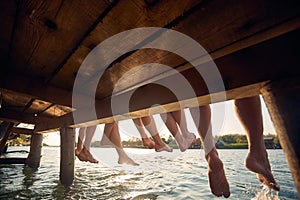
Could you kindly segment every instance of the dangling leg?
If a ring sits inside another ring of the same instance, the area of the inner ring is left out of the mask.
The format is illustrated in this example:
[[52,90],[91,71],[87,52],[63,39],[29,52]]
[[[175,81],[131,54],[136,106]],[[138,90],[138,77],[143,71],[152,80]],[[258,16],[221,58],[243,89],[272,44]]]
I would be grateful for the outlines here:
[[141,118],[136,118],[138,119],[133,119],[133,121],[140,134],[142,138],[143,146],[150,148],[148,149],[153,149],[155,147],[155,143],[153,141],[149,139],[144,129],[144,126]]
[[[116,150],[119,156],[118,163],[121,164],[126,164],[135,166],[139,165],[130,158],[123,149],[119,132],[118,126],[116,122],[112,122],[114,123],[105,124],[104,133],[104,135],[106,135],[115,147]],[[110,131],[109,133],[106,131]]]
[[96,126],[86,127],[86,136],[84,142],[83,148],[78,157],[81,161],[87,161],[93,163],[98,163],[98,161],[94,158],[90,152],[90,149],[91,141],[94,135],[96,128]]
[[142,117],[142,121],[144,125],[151,135],[154,141],[155,145],[155,150],[158,152],[164,151],[171,152],[174,150],[171,148],[161,140],[161,138],[158,133],[157,126],[156,128],[155,122],[152,116]]
[[78,138],[77,146],[76,147],[75,151],[75,155],[78,156],[82,150],[83,146],[83,143],[85,135],[86,128],[84,127],[83,127],[79,129]]
[[111,141],[110,142],[110,138],[113,128],[116,124],[117,123],[107,123],[106,125],[105,123],[103,135],[101,141],[100,140],[100,145],[113,145]]
[[258,179],[264,184],[273,189],[278,191],[279,187],[276,183],[271,170],[270,164],[268,159],[268,155],[264,144],[263,131],[263,123],[261,109],[261,104],[259,96],[252,97],[243,99],[235,100],[235,109],[238,117],[246,132],[247,137],[249,146],[249,150],[248,155],[245,161],[245,166],[251,171],[257,174]]
[[[164,113],[166,114],[161,114],[161,115],[164,120],[167,127],[175,139],[176,142],[180,150],[180,151],[184,152],[185,150],[189,148],[192,143],[190,140],[186,140],[182,135],[173,116],[171,113]],[[192,140],[193,142],[193,139]]]
[[176,123],[178,124],[185,142],[188,146],[190,146],[196,143],[196,136],[192,133],[190,133],[187,127],[187,123],[185,114],[184,110],[180,110],[171,112],[171,113]]
[[230,191],[228,182],[226,178],[224,169],[223,164],[218,155],[213,139],[212,135],[211,122],[211,111],[209,106],[203,106],[199,107],[193,108],[190,109],[192,117],[198,129],[199,135],[203,145],[205,153],[205,157],[208,163],[208,174],[211,191],[215,196],[222,196],[226,197],[226,198],[230,196]]

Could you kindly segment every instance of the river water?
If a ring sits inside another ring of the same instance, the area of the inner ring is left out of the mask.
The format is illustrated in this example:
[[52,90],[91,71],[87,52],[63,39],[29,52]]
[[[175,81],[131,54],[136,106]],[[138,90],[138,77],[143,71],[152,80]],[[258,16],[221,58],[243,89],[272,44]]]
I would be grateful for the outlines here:
[[[41,166],[36,172],[22,165],[0,165],[0,199],[132,199],[136,200],[145,199],[219,199],[213,196],[210,191],[208,184],[207,173],[207,165],[204,159],[203,150],[188,150],[183,153],[176,150],[172,153],[163,152],[157,153],[152,150],[144,149],[125,149],[132,158],[141,165],[135,167],[117,164],[117,155],[114,149],[110,148],[92,148],[92,151],[96,158],[100,160],[100,164],[93,164],[82,162],[76,159],[75,164],[75,179],[74,184],[70,189],[65,189],[59,182],[59,159],[60,151],[59,147],[43,147],[43,156],[41,162]],[[296,190],[282,150],[269,150],[269,157],[275,177],[281,188],[279,193],[270,191],[262,186],[256,178],[255,174],[246,170],[243,165],[243,161],[247,153],[247,150],[218,150],[221,158],[223,160],[228,180],[230,184],[231,194],[230,199],[298,199]],[[7,155],[10,157],[16,156],[23,157],[28,156],[23,153],[13,153]],[[8,151],[20,149],[30,150],[27,147],[10,147]]]

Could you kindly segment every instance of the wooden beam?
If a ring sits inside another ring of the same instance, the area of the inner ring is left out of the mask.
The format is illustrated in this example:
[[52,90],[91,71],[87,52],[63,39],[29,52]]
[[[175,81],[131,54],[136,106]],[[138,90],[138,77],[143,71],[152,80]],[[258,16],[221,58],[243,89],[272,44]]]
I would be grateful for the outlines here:
[[37,169],[40,165],[40,161],[42,156],[41,153],[43,144],[42,143],[43,139],[43,135],[39,134],[34,134],[31,136],[30,147],[30,151],[26,160],[26,164],[30,167],[34,169]]
[[45,101],[61,105],[71,106],[72,104],[72,97],[71,88],[69,91],[56,87],[48,85],[45,85],[41,79],[40,80],[35,77],[25,76],[21,74],[15,73],[3,73],[5,74],[1,74],[0,87],[1,88],[14,91],[17,93],[21,93],[22,95],[26,95],[30,98],[34,97]]
[[69,128],[63,127],[65,128],[61,128],[60,135],[61,133],[61,141],[60,162],[60,182],[66,187],[68,187],[72,185],[74,178],[74,171],[75,151],[75,130],[71,128]]
[[298,192],[298,197],[300,197],[300,151],[299,147],[300,137],[300,126],[299,122],[300,116],[300,109],[299,105],[300,99],[300,83],[299,78],[271,82],[262,89],[262,93],[268,109],[272,120],[276,129],[280,142],[286,156],[287,162],[291,171],[294,180],[295,186]]
[[0,111],[0,119],[4,121],[12,122],[16,123],[20,123],[35,124],[42,121],[47,121],[51,120],[51,118],[42,116],[35,116],[32,114],[22,113],[11,110],[9,110],[1,108]]
[[32,135],[33,133],[33,129],[22,128],[18,127],[14,127],[11,129],[11,133],[17,134]]
[[0,144],[0,154],[2,154],[5,148],[6,143],[9,137],[11,130],[14,125],[14,123],[9,123],[6,129],[6,133],[4,135],[1,139]]
[[[89,109],[77,110],[72,113],[70,113],[59,118],[56,118],[50,121],[46,121],[36,124],[34,131],[38,133],[44,133],[52,131],[58,131],[60,127],[69,126],[73,128],[78,127],[84,127],[101,124],[110,123],[114,121],[118,121],[128,119],[135,118],[179,110],[182,108],[194,107],[200,105],[205,105],[222,101],[224,101],[224,92],[217,93],[213,94],[213,102],[210,95],[205,95],[195,98],[187,98],[183,97],[184,100],[180,100],[180,101],[165,88],[152,84],[142,88],[135,96],[135,100],[132,100],[130,105],[119,104],[115,111],[116,115],[112,116],[111,103],[111,99],[105,99],[100,103],[95,105],[96,107],[96,120],[91,114],[91,110]],[[261,94],[260,93],[260,89],[268,82],[262,82],[256,84],[245,86],[231,90],[227,90],[226,94],[227,99],[234,99],[244,98]],[[126,108],[130,107],[130,113],[126,112]],[[157,97],[159,93],[159,98],[156,99],[150,98],[154,96]],[[153,106],[153,104],[160,104],[163,106]],[[74,120],[73,115],[80,116]],[[120,98],[127,98],[122,95],[127,95],[123,93]]]

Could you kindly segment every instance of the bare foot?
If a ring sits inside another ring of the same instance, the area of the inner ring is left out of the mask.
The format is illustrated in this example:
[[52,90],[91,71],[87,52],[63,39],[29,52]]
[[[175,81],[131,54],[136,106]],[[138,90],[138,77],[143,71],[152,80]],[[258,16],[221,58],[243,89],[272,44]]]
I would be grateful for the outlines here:
[[126,164],[134,166],[138,166],[139,164],[134,161],[125,153],[119,156],[119,158],[118,163],[121,164]]
[[271,167],[268,159],[267,152],[265,151],[257,154],[250,152],[249,153],[245,161],[245,167],[256,174],[259,181],[270,188],[275,190],[278,191],[280,190],[279,186],[276,183],[271,171]]
[[174,150],[166,144],[164,143],[161,144],[159,145],[160,144],[155,144],[155,150],[156,152],[160,152],[164,151],[171,152]]
[[182,135],[180,140],[179,138],[175,141],[177,141],[178,146],[182,153],[183,152],[187,150],[185,149],[187,149],[192,146],[192,145],[196,143],[196,136],[194,134],[190,133],[187,137],[182,137]]
[[148,138],[142,138],[143,146],[150,148],[148,149],[153,149],[155,147],[155,143],[153,141]]
[[83,149],[77,156],[80,161],[88,162],[93,163],[98,163],[98,159],[97,161],[87,149],[83,148]]
[[82,148],[77,147],[75,151],[75,155],[78,156],[82,150]]
[[186,144],[190,146],[188,148],[193,145],[197,143],[196,137],[194,133],[189,132],[187,136],[186,138],[185,136],[185,140],[189,143],[188,144]]
[[223,166],[223,164],[218,155],[217,151],[214,148],[206,157],[209,167],[208,172],[209,182],[211,190],[211,191],[214,195],[218,197],[223,196],[227,199],[230,195],[230,191],[228,182],[226,178],[225,172]]

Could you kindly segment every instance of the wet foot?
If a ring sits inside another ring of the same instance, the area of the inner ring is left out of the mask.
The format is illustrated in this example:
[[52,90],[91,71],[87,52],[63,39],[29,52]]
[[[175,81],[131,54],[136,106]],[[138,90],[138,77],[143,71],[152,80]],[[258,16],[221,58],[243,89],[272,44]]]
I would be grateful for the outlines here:
[[125,164],[134,166],[138,166],[139,164],[132,160],[128,155],[124,153],[124,154],[119,156],[118,164]]
[[171,152],[174,150],[166,144],[165,143],[161,143],[163,144],[157,145],[155,143],[155,150],[156,152],[160,152],[164,151]]
[[143,146],[148,147],[146,148],[153,149],[155,147],[155,143],[151,140],[148,138],[142,138]]
[[264,151],[256,154],[254,153],[249,152],[249,153],[245,161],[245,167],[256,174],[260,182],[272,189],[279,191],[280,188],[279,187],[276,183],[271,171],[271,167],[268,158],[267,153],[264,149]]
[[76,155],[80,161],[94,163],[98,163],[98,159],[97,161],[88,150],[84,148],[78,155]]
[[218,197],[223,196],[227,199],[230,195],[230,191],[228,181],[227,181],[223,165],[222,161],[220,159],[216,150],[212,150],[207,156],[206,158],[209,166],[208,173],[210,187],[213,194]]

